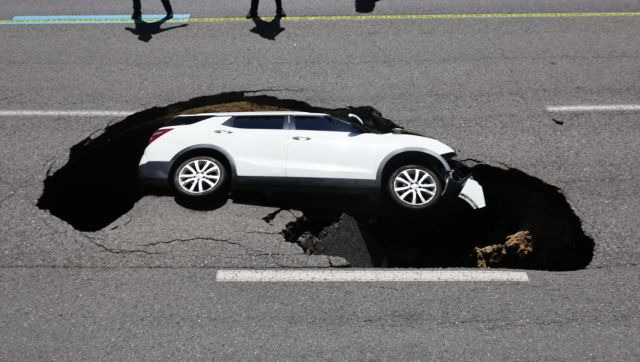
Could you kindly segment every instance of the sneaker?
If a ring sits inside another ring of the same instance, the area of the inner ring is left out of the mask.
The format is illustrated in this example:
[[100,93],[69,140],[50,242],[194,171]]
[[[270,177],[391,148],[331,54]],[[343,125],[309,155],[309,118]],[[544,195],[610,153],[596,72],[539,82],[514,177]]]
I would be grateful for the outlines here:
[[277,10],[276,16],[279,17],[285,17],[288,15],[283,11],[285,10],[279,10],[278,12]]
[[246,16],[247,19],[251,19],[256,18],[258,17],[257,12],[250,11]]

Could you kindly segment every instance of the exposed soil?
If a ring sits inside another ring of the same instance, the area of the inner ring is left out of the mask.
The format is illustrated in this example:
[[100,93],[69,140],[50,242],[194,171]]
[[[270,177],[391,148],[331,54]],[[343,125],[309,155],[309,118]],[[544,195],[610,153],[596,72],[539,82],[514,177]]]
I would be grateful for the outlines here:
[[532,237],[530,231],[521,231],[508,236],[504,244],[500,244],[490,245],[482,248],[478,247],[475,248],[477,262],[477,266],[482,268],[487,267],[516,265],[521,264],[527,260],[533,252]]
[[[235,202],[248,202],[304,211],[303,216],[283,230],[284,239],[301,244],[307,253],[341,256],[348,260],[351,266],[398,267],[444,267],[449,266],[526,268],[560,270],[580,269],[589,264],[593,255],[594,241],[584,233],[579,219],[559,189],[521,171],[474,163],[465,166],[484,187],[487,207],[481,210],[471,210],[466,203],[456,198],[445,200],[429,212],[409,213],[390,212],[387,203],[323,195],[300,198],[290,195],[277,195],[267,199],[252,195],[231,195]],[[68,163],[46,178],[44,191],[38,203],[39,207],[66,221],[78,230],[89,231],[100,230],[130,210],[142,196],[136,180],[137,165],[152,132],[179,114],[209,112],[291,110],[326,113],[344,117],[349,113],[356,113],[370,127],[387,132],[397,125],[370,106],[334,109],[315,107],[300,101],[240,92],[232,92],[198,98],[137,113],[107,128],[97,138],[87,138],[72,147]],[[98,183],[86,181],[81,175],[100,175]]]

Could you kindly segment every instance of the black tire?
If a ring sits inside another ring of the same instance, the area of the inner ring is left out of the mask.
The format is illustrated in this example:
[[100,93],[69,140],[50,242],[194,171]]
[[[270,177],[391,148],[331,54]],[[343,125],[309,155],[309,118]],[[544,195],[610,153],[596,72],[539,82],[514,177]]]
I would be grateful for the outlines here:
[[[443,183],[438,173],[430,168],[423,165],[412,164],[399,167],[394,170],[386,181],[387,192],[394,204],[404,209],[415,210],[424,210],[429,208],[436,204],[442,196],[443,188]],[[423,180],[421,184],[413,181],[417,179],[417,181]],[[422,185],[434,185],[432,186],[420,186]],[[433,195],[429,194],[433,191]]]
[[[189,200],[207,200],[223,196],[227,196],[228,172],[223,162],[211,156],[195,156],[182,161],[178,166],[173,173],[172,184],[177,197]],[[190,175],[194,175],[191,179]]]

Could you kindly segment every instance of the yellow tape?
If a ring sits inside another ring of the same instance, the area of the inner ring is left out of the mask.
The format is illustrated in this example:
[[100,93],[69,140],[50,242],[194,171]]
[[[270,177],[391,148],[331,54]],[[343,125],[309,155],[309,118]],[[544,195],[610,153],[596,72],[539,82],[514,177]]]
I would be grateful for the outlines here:
[[[296,21],[309,20],[381,20],[390,19],[394,20],[415,19],[449,19],[472,18],[524,18],[547,17],[636,17],[640,16],[640,12],[593,12],[589,13],[496,13],[474,14],[417,14],[395,15],[347,15],[289,16],[281,20],[292,20]],[[231,21],[243,21],[247,19],[243,18],[216,18],[204,17],[202,18],[190,18],[188,22],[208,22]],[[268,20],[273,19],[273,17],[265,17],[264,20]]]

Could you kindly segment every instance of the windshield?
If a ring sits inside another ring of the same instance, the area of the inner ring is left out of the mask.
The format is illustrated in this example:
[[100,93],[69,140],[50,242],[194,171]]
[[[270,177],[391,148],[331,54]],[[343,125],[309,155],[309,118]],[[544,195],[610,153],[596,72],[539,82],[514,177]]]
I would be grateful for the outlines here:
[[365,133],[381,133],[380,131],[370,128],[351,118],[344,119],[339,117],[334,116],[330,116],[328,117],[339,122],[342,122],[350,124],[353,127],[359,130],[360,132]]

